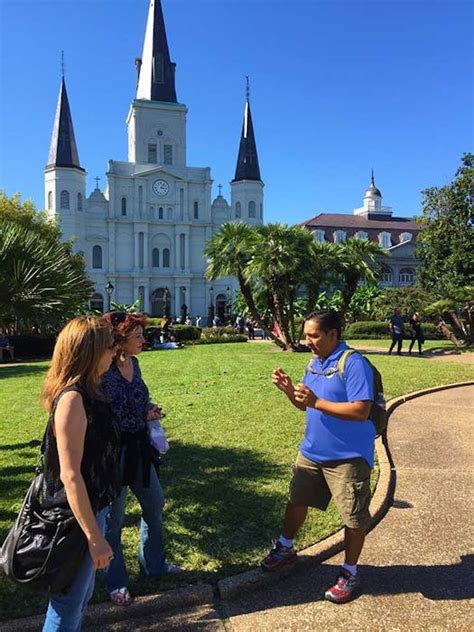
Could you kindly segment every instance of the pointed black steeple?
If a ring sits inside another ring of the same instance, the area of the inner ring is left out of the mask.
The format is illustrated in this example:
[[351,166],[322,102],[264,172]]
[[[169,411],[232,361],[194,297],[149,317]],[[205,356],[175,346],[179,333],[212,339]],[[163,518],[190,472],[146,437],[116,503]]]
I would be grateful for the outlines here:
[[48,159],[47,167],[71,167],[83,170],[80,164],[68,99],[64,76],[62,76],[60,90],[53,129]]
[[175,63],[171,62],[169,52],[163,14],[160,0],[150,0],[143,51],[141,61],[138,66],[139,72],[137,95],[136,99],[142,99],[165,102],[177,103],[175,87]]
[[247,85],[246,100],[242,130],[238,156],[235,174],[233,182],[243,180],[261,180],[257,151],[249,100],[249,85],[247,76]]

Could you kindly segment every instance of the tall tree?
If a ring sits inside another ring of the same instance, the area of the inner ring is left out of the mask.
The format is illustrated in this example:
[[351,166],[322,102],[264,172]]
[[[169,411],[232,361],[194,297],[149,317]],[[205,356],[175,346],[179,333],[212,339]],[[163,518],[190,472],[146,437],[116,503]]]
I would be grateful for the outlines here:
[[423,191],[422,214],[419,220],[423,229],[418,240],[416,257],[424,264],[418,277],[422,287],[443,299],[461,288],[474,285],[474,154],[468,153],[462,157],[462,163],[456,173],[454,180],[449,185],[429,188]]
[[280,331],[280,338],[286,348],[295,350],[299,348],[299,331],[295,331],[294,321],[295,311],[294,306],[298,289],[303,285],[306,272],[310,263],[310,250],[313,240],[311,233],[306,229],[296,226],[289,226],[277,223],[257,227],[258,238],[257,247],[247,269],[247,275],[258,279],[266,287],[269,306],[274,320]]

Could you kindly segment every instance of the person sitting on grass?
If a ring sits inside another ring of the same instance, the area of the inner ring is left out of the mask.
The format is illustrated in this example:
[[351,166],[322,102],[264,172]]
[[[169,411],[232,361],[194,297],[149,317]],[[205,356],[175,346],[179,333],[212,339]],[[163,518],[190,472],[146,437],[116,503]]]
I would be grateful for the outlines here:
[[360,579],[357,572],[357,563],[362,550],[369,520],[370,486],[370,475],[374,457],[375,426],[368,417],[373,397],[373,374],[366,360],[358,352],[347,357],[343,380],[338,373],[337,362],[347,348],[346,343],[340,340],[342,323],[339,314],[333,311],[312,312],[305,320],[304,329],[307,344],[314,355],[302,383],[294,386],[288,374],[281,368],[274,370],[272,380],[276,387],[284,393],[295,407],[306,412],[306,430],[295,464],[281,535],[274,543],[274,547],[261,563],[262,570],[275,571],[297,561],[294,538],[305,520],[309,506],[325,511],[332,496],[345,526],[345,560],[334,585],[326,590],[325,598],[335,603],[343,603],[353,599],[360,589]]

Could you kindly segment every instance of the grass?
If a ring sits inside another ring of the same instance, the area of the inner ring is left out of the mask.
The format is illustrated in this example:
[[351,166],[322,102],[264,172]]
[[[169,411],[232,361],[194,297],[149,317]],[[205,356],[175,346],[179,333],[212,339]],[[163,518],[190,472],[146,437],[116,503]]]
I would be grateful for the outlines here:
[[[142,371],[153,397],[166,411],[165,427],[172,446],[162,466],[162,482],[167,498],[165,513],[166,548],[170,560],[183,566],[189,571],[184,578],[167,578],[161,581],[140,578],[136,557],[138,541],[139,506],[130,499],[124,527],[125,553],[131,579],[130,588],[133,594],[144,594],[195,581],[210,581],[251,568],[266,553],[271,537],[278,533],[292,466],[304,430],[304,415],[291,407],[271,384],[270,375],[273,367],[282,366],[298,381],[309,356],[282,353],[269,343],[190,347],[174,352],[148,352],[140,356]],[[3,404],[4,420],[0,427],[0,542],[15,518],[32,474],[46,418],[39,404],[39,394],[48,363],[40,362],[0,367],[0,399]],[[374,355],[371,359],[383,373],[386,394],[389,398],[426,387],[470,379],[473,365],[406,357]],[[43,611],[46,601],[43,597],[33,596],[0,577],[0,611],[3,618]],[[340,527],[338,515],[333,507],[325,513],[312,510],[296,544],[301,548],[329,535]],[[105,597],[98,587],[96,599]]]

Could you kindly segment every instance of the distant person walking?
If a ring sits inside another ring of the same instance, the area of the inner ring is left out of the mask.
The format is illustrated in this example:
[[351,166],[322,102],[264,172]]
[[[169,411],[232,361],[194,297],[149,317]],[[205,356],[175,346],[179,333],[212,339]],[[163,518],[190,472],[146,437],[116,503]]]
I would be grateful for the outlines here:
[[409,348],[409,353],[411,354],[414,345],[417,340],[418,343],[419,356],[423,354],[422,350],[422,346],[424,342],[424,338],[421,325],[421,317],[419,313],[415,312],[410,320],[410,328],[411,340]]
[[391,333],[392,338],[392,342],[388,353],[391,354],[396,344],[397,346],[397,354],[401,355],[403,339],[404,329],[404,325],[402,316],[400,308],[395,308],[393,315],[389,318],[389,325]]
[[255,326],[253,321],[250,317],[246,322],[247,329],[248,333],[248,337],[250,341],[255,339]]

